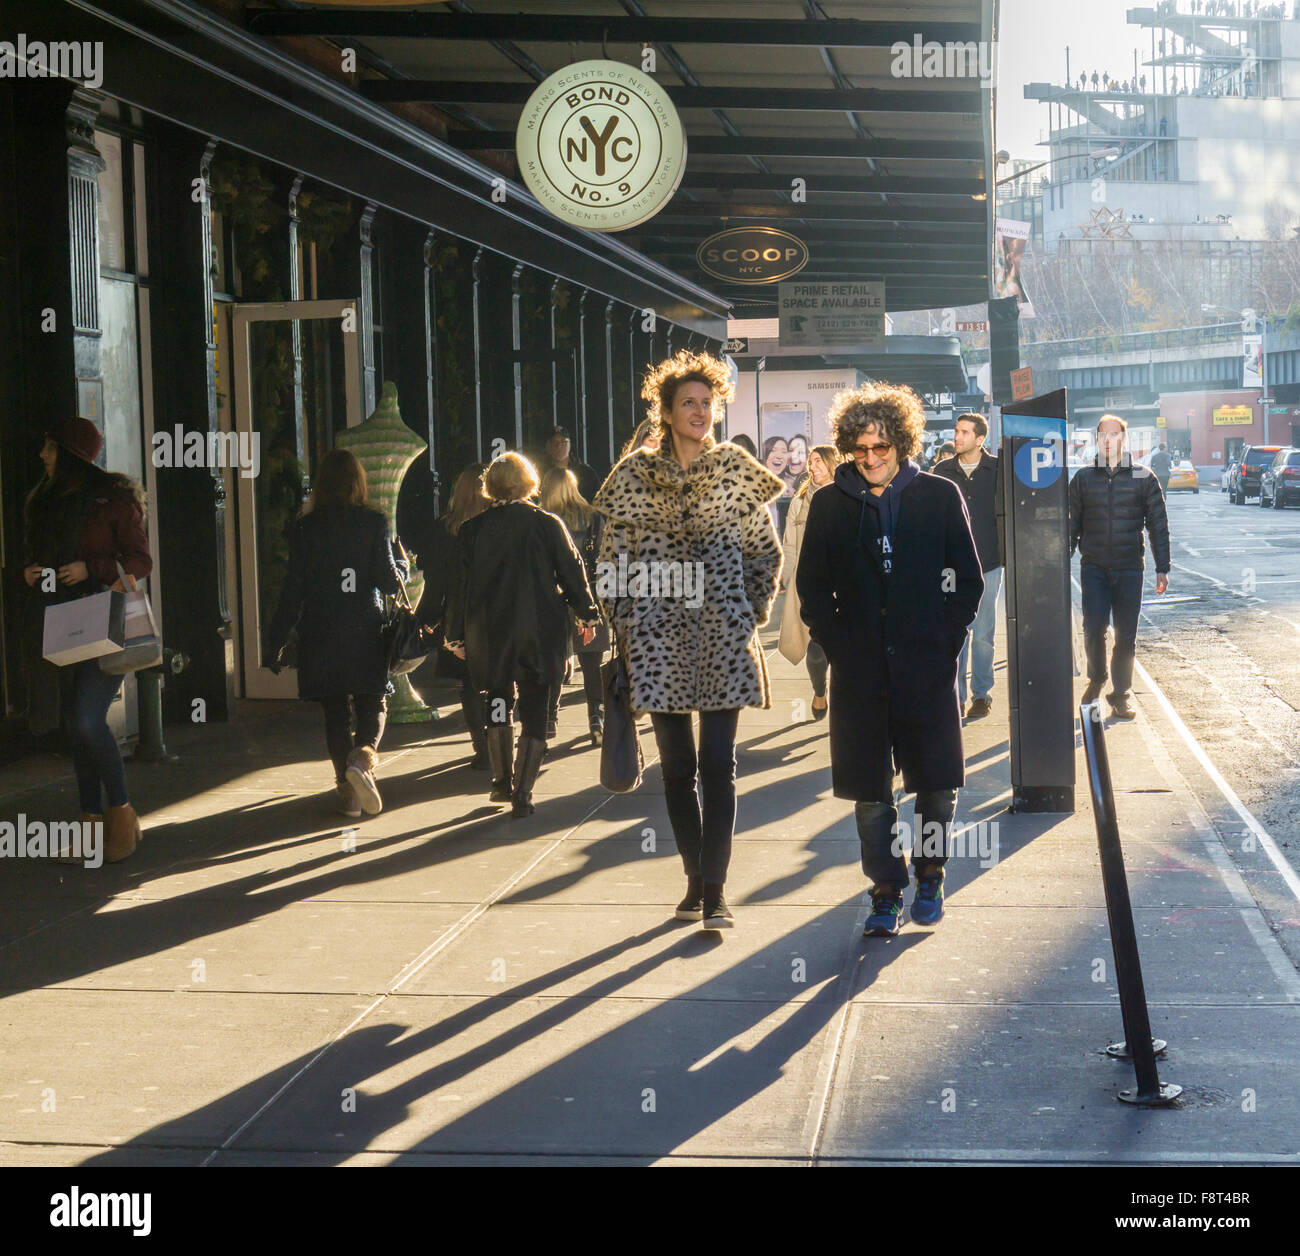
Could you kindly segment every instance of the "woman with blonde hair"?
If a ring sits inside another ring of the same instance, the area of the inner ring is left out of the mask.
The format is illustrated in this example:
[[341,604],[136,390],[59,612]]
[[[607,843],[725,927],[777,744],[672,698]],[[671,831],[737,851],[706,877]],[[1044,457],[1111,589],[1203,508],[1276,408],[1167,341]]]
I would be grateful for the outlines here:
[[[583,561],[589,584],[595,580],[601,518],[580,493],[576,475],[570,470],[556,467],[542,476],[539,502],[542,508],[559,518],[567,528]],[[569,654],[577,653],[582,672],[590,735],[595,746],[600,746],[603,733],[603,700],[600,668],[604,653],[609,647],[608,630],[602,622],[591,641],[583,641],[576,625],[576,617],[571,616],[568,649]],[[562,685],[556,685],[551,691],[547,731],[549,741],[554,738]]]
[[643,448],[653,451],[658,449],[660,441],[659,432],[654,422],[650,419],[645,419],[640,422],[629,440],[620,453],[619,457],[620,461],[635,450]]
[[[462,562],[460,533],[464,524],[487,508],[489,503],[481,485],[486,463],[474,462],[462,469],[455,479],[448,511],[436,520],[430,538],[430,553],[420,555],[425,577],[425,587],[419,608],[419,616],[426,624],[442,626],[445,622],[450,591],[459,577]],[[438,653],[436,666],[438,676],[461,680],[460,701],[474,753],[469,765],[473,770],[485,770],[488,766],[486,731],[486,711],[482,695],[471,682],[463,662],[443,647]]]
[[[726,364],[709,354],[682,351],[647,373],[642,391],[660,447],[634,449],[614,468],[593,504],[607,518],[600,548],[600,570],[669,573],[667,585],[633,579],[601,596],[628,670],[633,710],[650,713],[662,762],[666,807],[687,877],[687,893],[675,911],[679,920],[703,920],[706,930],[730,928],[735,922],[723,896],[736,816],[735,741],[740,707],[770,705],[768,675],[756,631],[768,621],[782,553],[766,504],[783,492],[783,481],[737,446],[714,441],[715,404],[734,394]],[[694,713],[700,715],[698,747],[691,723]]]
[[379,761],[377,749],[385,727],[387,695],[392,692],[382,638],[386,595],[396,595],[408,571],[394,558],[386,515],[369,506],[365,470],[351,451],[335,448],[321,459],[310,498],[292,530],[288,572],[277,611],[267,630],[264,655],[278,673],[281,653],[295,627],[298,634],[298,697],[322,703],[327,744],[335,772],[339,813],[351,817],[380,812],[383,803],[374,776]]
[[794,581],[812,494],[832,481],[836,468],[841,460],[833,445],[817,445],[812,448],[807,457],[808,474],[791,502],[783,537],[782,587],[786,590],[778,647],[782,655],[795,665],[805,660],[814,693],[812,708],[813,719],[819,721],[826,717],[828,706],[826,696],[828,661],[820,644],[811,640],[808,628],[801,617],[799,600]]
[[[576,613],[580,638],[590,643],[600,614],[592,599],[583,563],[563,522],[530,501],[538,492],[539,480],[532,462],[519,453],[507,452],[492,461],[483,477],[483,489],[491,505],[460,528],[462,572],[450,599],[446,623],[447,648],[466,661],[471,683],[488,697],[487,747],[492,772],[491,801],[511,801],[515,818],[533,814],[532,792],[547,745],[547,710],[551,688],[561,681],[565,663],[571,612]],[[513,743],[513,713],[517,702],[522,732],[516,758]]]

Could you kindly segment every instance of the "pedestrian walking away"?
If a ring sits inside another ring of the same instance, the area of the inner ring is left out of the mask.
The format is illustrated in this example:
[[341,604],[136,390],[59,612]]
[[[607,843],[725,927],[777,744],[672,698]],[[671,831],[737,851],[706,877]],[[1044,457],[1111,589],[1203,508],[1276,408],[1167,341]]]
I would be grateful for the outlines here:
[[[994,679],[994,645],[998,599],[1002,584],[1004,543],[1002,516],[997,512],[998,460],[983,449],[988,432],[988,421],[978,413],[965,413],[956,419],[954,440],[955,456],[937,463],[933,472],[954,482],[963,495],[984,579],[984,590],[975,619],[965,639],[958,661],[959,701],[966,719],[981,719],[990,713]],[[966,708],[968,657],[970,662],[970,708]]]
[[[580,556],[563,522],[532,503],[541,485],[534,465],[520,453],[507,452],[492,461],[482,482],[491,506],[461,527],[462,572],[450,600],[446,623],[447,646],[467,663],[471,683],[488,697],[487,743],[492,775],[490,801],[511,802],[514,818],[533,814],[532,792],[547,748],[547,712],[551,691],[562,679],[569,645],[570,611],[576,614],[581,640],[591,643],[599,618]],[[517,702],[521,731],[517,751],[513,741],[513,717]]]
[[1130,720],[1135,716],[1129,700],[1145,564],[1144,528],[1149,539],[1157,572],[1155,589],[1158,596],[1167,590],[1170,565],[1170,541],[1165,499],[1153,471],[1133,463],[1126,449],[1127,422],[1109,413],[1098,421],[1096,465],[1079,469],[1069,486],[1070,556],[1078,549],[1081,557],[1080,576],[1088,682],[1082,701],[1086,704],[1096,703],[1107,680],[1105,641],[1107,627],[1113,622],[1114,642],[1110,663],[1111,690],[1107,698],[1115,718]]
[[834,445],[816,445],[808,456],[809,475],[792,501],[783,537],[783,559],[781,585],[786,594],[783,608],[778,648],[783,656],[794,665],[804,661],[813,687],[812,716],[815,721],[823,720],[828,712],[827,689],[828,662],[822,647],[810,638],[808,628],[801,617],[798,596],[794,581],[810,503],[814,492],[830,483],[841,460]]
[[[579,491],[578,481],[571,470],[555,468],[543,475],[539,502],[542,508],[558,517],[568,530],[582,559],[589,583],[594,582],[602,518]],[[575,617],[571,615],[568,655],[577,654],[581,670],[587,710],[589,733],[595,746],[600,747],[603,731],[603,698],[600,667],[609,644],[609,631],[602,621],[591,640],[584,640]],[[549,703],[547,733],[548,741],[554,738],[562,686],[558,684],[552,688]]]
[[481,483],[487,465],[477,461],[466,466],[454,481],[450,509],[436,521],[430,537],[429,553],[421,556],[425,578],[425,586],[418,611],[421,621],[437,628],[440,640],[435,665],[436,675],[461,681],[460,700],[473,751],[470,768],[484,771],[489,767],[486,730],[487,716],[483,696],[470,680],[468,671],[463,661],[446,648],[444,628],[451,592],[459,580],[463,565],[460,532],[465,522],[482,512],[489,504]]
[[964,764],[956,679],[957,660],[984,590],[979,559],[961,493],[949,479],[921,471],[914,460],[925,424],[924,405],[910,388],[871,383],[837,395],[827,416],[837,450],[855,461],[838,467],[831,487],[812,496],[796,578],[803,617],[831,663],[830,742],[833,793],[854,801],[863,870],[871,884],[872,908],[865,932],[872,937],[898,933],[909,872],[894,794],[895,765],[902,773],[904,789],[917,795],[911,848],[917,885],[911,913],[917,924],[936,924],[943,914],[943,882],[959,788],[964,784]]
[[[701,921],[710,931],[735,924],[724,894],[736,817],[735,742],[740,707],[770,707],[768,674],[757,634],[770,615],[781,564],[781,549],[767,505],[785,490],[784,481],[734,444],[715,442],[712,433],[721,403],[734,395],[726,364],[708,354],[681,351],[648,373],[642,391],[661,441],[657,451],[636,450],[615,467],[593,504],[607,518],[600,550],[601,596],[629,673],[633,710],[650,713],[661,759],[668,815],[687,878],[687,891],[676,911],[677,919]],[[635,581],[648,570],[671,577],[667,588]],[[621,571],[635,573],[626,586],[605,577]],[[692,730],[692,714],[699,712],[699,746]]]
[[[24,609],[23,641],[28,687],[28,733],[39,737],[63,726],[68,740],[78,789],[83,842],[95,831],[85,826],[103,823],[103,861],[115,863],[132,855],[142,835],[139,820],[130,802],[121,752],[106,719],[122,684],[123,675],[105,673],[94,658],[59,668],[42,658],[45,608],[111,589],[121,591],[148,577],[153,567],[144,525],[144,495],[139,486],[125,475],[107,472],[96,465],[103,439],[92,421],[77,417],[58,421],[48,429],[39,455],[46,471],[24,503],[23,576],[29,592]],[[66,848],[58,858],[63,862],[85,862]]]
[[1149,457],[1148,464],[1151,470],[1158,480],[1162,494],[1167,496],[1172,464],[1172,460],[1167,450],[1167,446],[1162,443],[1156,451]]
[[378,748],[385,728],[387,696],[392,693],[383,641],[386,595],[396,596],[409,573],[407,562],[394,557],[386,515],[369,506],[365,470],[351,451],[334,448],[322,458],[308,502],[292,528],[288,570],[279,604],[265,635],[264,654],[277,674],[284,664],[292,635],[297,635],[297,677],[299,697],[322,704],[327,747],[334,767],[338,813],[353,818],[383,810],[375,773],[379,765]]

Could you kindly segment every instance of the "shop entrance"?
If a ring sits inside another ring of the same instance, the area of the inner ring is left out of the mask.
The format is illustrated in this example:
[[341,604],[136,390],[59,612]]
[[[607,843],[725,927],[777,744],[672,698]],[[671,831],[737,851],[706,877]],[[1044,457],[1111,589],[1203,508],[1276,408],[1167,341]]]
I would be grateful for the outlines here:
[[316,301],[234,304],[227,306],[235,431],[241,447],[251,449],[255,475],[245,466],[232,473],[238,520],[236,551],[240,667],[243,697],[268,699],[297,697],[296,671],[287,668],[277,676],[269,672],[262,650],[262,635],[275,612],[287,573],[291,527],[307,492],[315,465],[333,446],[337,431],[363,421],[357,301]]

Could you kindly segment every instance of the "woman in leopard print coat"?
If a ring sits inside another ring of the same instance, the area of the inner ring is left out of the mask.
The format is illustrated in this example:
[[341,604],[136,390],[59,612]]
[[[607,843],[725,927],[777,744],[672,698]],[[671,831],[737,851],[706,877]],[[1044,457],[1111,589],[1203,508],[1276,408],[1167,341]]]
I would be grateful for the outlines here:
[[[783,482],[738,446],[713,441],[714,401],[731,399],[727,367],[711,355],[681,352],[650,372],[642,391],[661,441],[658,450],[636,449],[617,464],[592,504],[606,519],[597,568],[597,590],[627,663],[634,709],[650,713],[661,758],[669,816],[688,879],[687,895],[675,913],[680,920],[704,920],[706,928],[730,927],[733,921],[723,896],[735,819],[735,738],[740,707],[770,705],[768,674],[756,631],[768,621],[783,556],[767,504],[784,492]],[[694,712],[701,718],[698,748],[691,725]]]

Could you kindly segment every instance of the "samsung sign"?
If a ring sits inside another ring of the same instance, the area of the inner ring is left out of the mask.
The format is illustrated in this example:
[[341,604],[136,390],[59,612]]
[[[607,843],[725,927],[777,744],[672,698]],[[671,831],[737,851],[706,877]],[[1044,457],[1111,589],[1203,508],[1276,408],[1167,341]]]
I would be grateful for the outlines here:
[[772,228],[733,228],[713,235],[700,244],[696,254],[698,266],[708,274],[727,282],[745,284],[763,284],[776,282],[794,275],[806,265],[809,259],[808,249],[801,240],[789,233]]

